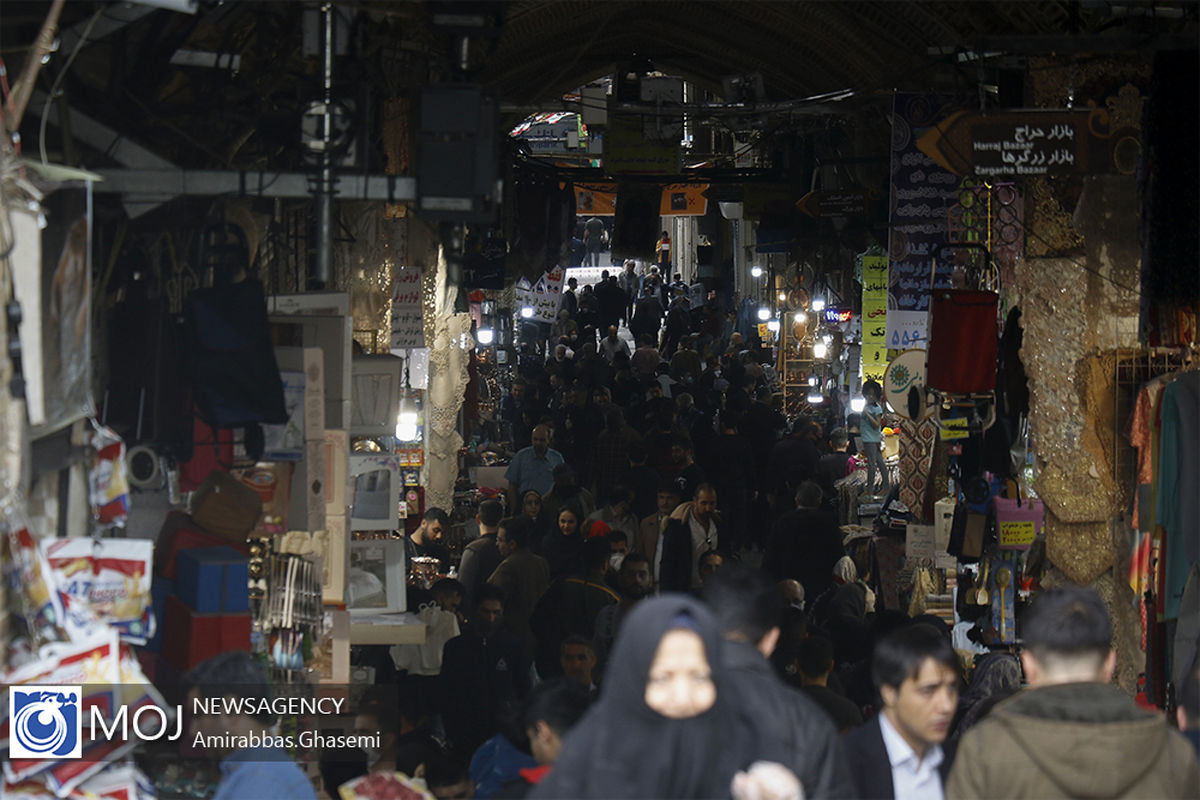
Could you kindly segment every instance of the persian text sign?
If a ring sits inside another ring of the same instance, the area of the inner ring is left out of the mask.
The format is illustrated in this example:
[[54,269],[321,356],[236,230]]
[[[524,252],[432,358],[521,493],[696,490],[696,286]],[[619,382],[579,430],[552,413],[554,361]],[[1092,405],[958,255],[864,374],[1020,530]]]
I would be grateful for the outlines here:
[[959,178],[937,163],[918,146],[918,138],[945,114],[948,99],[940,95],[897,93],[894,100],[891,169],[891,204],[889,242],[889,292],[892,309],[902,311],[923,311],[928,310],[931,288],[949,287],[953,265],[948,259],[938,257],[947,240],[947,214],[957,199]]
[[882,384],[887,366],[887,342],[886,331],[888,311],[888,277],[889,265],[887,256],[863,256],[862,263],[863,297],[862,306],[862,376],[864,381],[872,379]]
[[420,268],[406,267],[395,271],[392,284],[391,335],[390,350],[424,347],[423,307],[422,302],[422,282],[423,272]]
[[906,350],[911,349],[926,349],[927,343],[927,334],[928,312],[922,311],[890,311],[887,316],[887,344],[890,349]]
[[1093,133],[1093,124],[1100,124],[1096,110],[1044,110],[1031,109],[992,112],[985,116],[967,112],[953,113],[923,134],[918,144],[921,150],[942,166],[958,175],[974,174],[980,177],[1007,177],[1076,174],[1105,171],[1111,159],[1107,158],[1105,140]]
[[1021,548],[1031,546],[1036,537],[1036,524],[1032,521],[999,521],[998,526],[999,547],[1004,548]]

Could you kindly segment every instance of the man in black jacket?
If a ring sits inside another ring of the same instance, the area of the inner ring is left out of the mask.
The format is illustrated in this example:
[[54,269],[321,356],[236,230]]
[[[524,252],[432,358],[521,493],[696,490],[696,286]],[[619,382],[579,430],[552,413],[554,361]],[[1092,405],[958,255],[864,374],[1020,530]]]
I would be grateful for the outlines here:
[[813,481],[804,481],[796,492],[796,510],[781,515],[773,526],[762,563],[765,569],[777,579],[795,578],[803,585],[806,597],[816,599],[833,584],[832,574],[834,566],[845,553],[835,513],[822,510],[822,489]]
[[503,559],[501,555],[496,541],[500,522],[503,516],[503,505],[498,499],[487,499],[479,504],[476,518],[479,526],[480,535],[464,548],[460,564],[459,578],[465,589],[466,595],[463,599],[466,610],[474,608],[476,595]]
[[846,754],[855,767],[856,795],[865,800],[899,800],[912,797],[943,797],[954,756],[954,744],[944,742],[957,706],[959,676],[958,661],[948,637],[926,623],[913,623],[892,632],[876,645],[872,663],[872,676],[882,704],[882,712],[843,738]]
[[785,765],[799,778],[806,798],[848,798],[856,796],[853,781],[834,727],[821,709],[807,697],[779,680],[767,660],[779,640],[779,622],[783,609],[782,595],[764,573],[734,563],[720,568],[705,584],[704,598],[716,614],[726,641],[723,652],[726,667],[732,671],[739,696],[736,700],[749,710],[765,735],[783,742],[791,757]]
[[505,594],[498,587],[488,584],[479,590],[473,615],[463,634],[447,641],[444,647],[442,669],[440,673],[443,715],[447,735],[458,752],[470,753],[499,730],[500,723],[530,689],[529,664],[522,639],[501,626]]

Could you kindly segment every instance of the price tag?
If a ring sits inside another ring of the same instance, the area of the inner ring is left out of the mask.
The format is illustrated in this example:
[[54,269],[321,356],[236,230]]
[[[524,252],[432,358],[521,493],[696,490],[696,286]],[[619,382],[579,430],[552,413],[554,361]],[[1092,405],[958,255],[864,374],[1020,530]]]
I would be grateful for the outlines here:
[[999,547],[1004,548],[1018,548],[1031,546],[1036,537],[1036,529],[1034,521],[1011,521],[999,523]]
[[967,428],[968,422],[966,417],[959,418],[943,419],[940,434],[941,440],[947,440],[964,439],[969,437],[969,432]]

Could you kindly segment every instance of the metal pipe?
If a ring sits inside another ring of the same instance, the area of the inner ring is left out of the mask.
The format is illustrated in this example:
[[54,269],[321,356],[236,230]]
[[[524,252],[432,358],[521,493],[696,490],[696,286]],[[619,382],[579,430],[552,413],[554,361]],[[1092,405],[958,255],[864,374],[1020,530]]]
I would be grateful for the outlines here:
[[319,284],[319,288],[327,288],[332,284],[333,266],[333,169],[331,149],[332,139],[332,85],[334,12],[331,2],[322,4],[324,30],[323,53],[323,95],[324,113],[322,131],[322,147],[319,179],[316,198],[316,249],[315,268],[312,283]]

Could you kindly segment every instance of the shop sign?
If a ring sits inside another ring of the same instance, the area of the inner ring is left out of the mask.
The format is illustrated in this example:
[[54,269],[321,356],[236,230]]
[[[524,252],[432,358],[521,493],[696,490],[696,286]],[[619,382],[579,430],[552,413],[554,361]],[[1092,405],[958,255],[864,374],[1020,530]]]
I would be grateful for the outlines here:
[[998,525],[999,548],[1022,548],[1031,546],[1036,537],[1036,524],[1032,521],[1000,521]]
[[1082,174],[1104,171],[1114,161],[1108,157],[1107,135],[1099,129],[1107,127],[1107,112],[1101,109],[1069,110],[1049,110],[1028,109],[994,112],[984,115],[961,111],[950,115],[926,132],[917,143],[920,149],[941,166],[960,176],[974,174],[982,178]]
[[931,288],[949,288],[954,264],[940,255],[948,240],[948,211],[957,201],[961,179],[918,148],[918,140],[944,114],[951,110],[949,97],[936,94],[896,93],[893,106],[893,147],[891,161],[891,196],[889,222],[889,308],[893,310],[919,312],[929,309]]
[[595,184],[578,184],[574,185],[577,215],[600,216],[615,216],[615,209],[617,193],[617,185],[610,183],[599,183]]
[[767,340],[770,336],[769,326],[765,323],[758,323],[758,336],[763,340]]
[[906,311],[890,310],[887,316],[887,342],[890,349],[906,350],[911,349],[927,349],[927,334],[928,312],[924,311]]
[[829,324],[843,324],[849,322],[853,316],[853,312],[848,309],[841,309],[827,306],[823,313],[825,322]]
[[704,216],[707,212],[708,199],[705,193],[709,184],[670,184],[662,187],[660,206],[660,216]]
[[811,191],[799,200],[796,204],[797,209],[809,216],[822,219],[845,217],[861,217],[867,214],[871,200],[871,194],[864,190],[851,190],[849,191]]
[[886,328],[888,312],[888,258],[884,256],[864,256],[862,260],[862,278],[863,282],[861,368],[863,381],[872,380],[883,383],[887,366],[887,347]]

